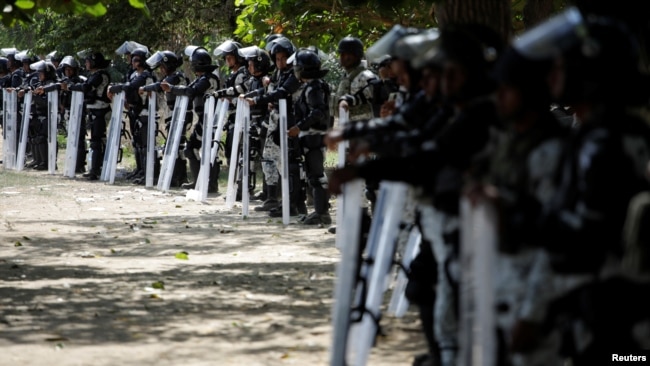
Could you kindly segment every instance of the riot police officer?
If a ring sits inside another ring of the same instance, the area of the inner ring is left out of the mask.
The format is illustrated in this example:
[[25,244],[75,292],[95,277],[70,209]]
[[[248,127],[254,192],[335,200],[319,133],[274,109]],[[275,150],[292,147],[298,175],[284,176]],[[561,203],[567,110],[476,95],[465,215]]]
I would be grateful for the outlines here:
[[[244,57],[240,52],[242,46],[240,43],[230,40],[226,40],[216,48],[214,52],[215,56],[223,58],[230,73],[226,78],[224,88],[214,93],[216,97],[234,98],[247,92],[245,82],[249,77],[248,69]],[[225,151],[228,165],[230,165],[230,153],[232,150],[232,145],[234,132],[235,118],[235,113],[236,107],[232,102],[229,107],[229,114],[227,122],[224,126],[226,133]]]
[[[153,71],[159,67],[163,75],[163,82],[173,85],[187,86],[191,82],[179,68],[183,62],[183,58],[169,50],[165,50],[157,52],[145,61]],[[178,153],[173,169],[172,176],[171,185],[179,187],[183,184],[187,182],[187,167],[186,160],[183,153]],[[160,85],[162,82],[157,82],[139,88],[140,93],[148,92],[152,91],[157,92],[164,92]],[[165,93],[166,104],[169,111],[173,110],[176,100],[176,95],[169,93]],[[184,121],[183,132],[192,124],[193,111],[187,109]],[[184,150],[187,140],[184,132],[180,139],[179,151]],[[165,121],[165,125],[166,133],[169,134],[172,116],[168,116]],[[155,159],[155,172],[158,172],[159,159]]]
[[106,69],[110,64],[110,60],[106,60],[102,53],[94,51],[82,51],[81,54],[85,61],[85,67],[89,74],[84,82],[76,83],[64,83],[61,85],[63,90],[80,91],[84,93],[84,100],[87,116],[86,128],[90,130],[90,151],[91,165],[88,172],[82,175],[92,182],[98,180],[101,173],[105,145],[104,142],[108,120],[110,119],[110,100],[107,93],[110,81],[110,76]]
[[302,49],[296,52],[293,69],[296,77],[303,83],[303,89],[294,104],[294,110],[296,123],[288,131],[289,137],[299,137],[302,150],[309,187],[312,191],[314,203],[314,212],[302,218],[301,222],[306,225],[330,225],[332,221],[329,212],[329,199],[327,191],[327,177],[324,170],[324,154],[325,146],[323,142],[323,137],[329,126],[330,117],[329,110],[329,85],[322,79],[329,70],[321,68],[321,61],[317,53],[308,49]]
[[[48,137],[49,126],[48,99],[48,94],[44,89],[57,81],[56,68],[51,62],[43,61],[39,61],[30,65],[30,68],[37,73],[39,81],[34,86],[33,97],[33,104],[35,108],[34,115],[32,119],[34,126],[34,138],[31,140],[34,147],[34,161],[37,163],[32,167],[36,170],[48,170]],[[51,138],[56,138],[56,136],[49,136]]]
[[124,91],[128,108],[128,113],[130,124],[130,130],[132,134],[132,142],[136,164],[136,171],[126,178],[134,179],[134,183],[140,184],[143,183],[146,172],[147,138],[148,115],[157,111],[149,111],[147,97],[139,95],[139,88],[157,81],[146,62],[147,51],[142,48],[137,48],[131,52],[131,65],[133,70],[127,83],[113,85],[109,87],[109,96],[112,100],[112,95]]
[[[212,63],[212,58],[206,49],[202,47],[192,46],[187,46],[184,53],[189,54],[191,69],[196,74],[196,79],[186,86],[176,85],[172,85],[164,80],[160,85],[163,90],[177,96],[188,96],[191,101],[194,113],[198,119],[194,126],[189,139],[185,148],[185,157],[187,158],[193,178],[193,182],[186,185],[182,185],[183,188],[194,188],[197,180],[200,168],[200,157],[199,153],[201,149],[203,130],[204,95],[219,89],[220,81],[213,71],[218,67]],[[216,164],[211,167],[208,192],[216,192],[218,188],[218,182],[219,166]]]

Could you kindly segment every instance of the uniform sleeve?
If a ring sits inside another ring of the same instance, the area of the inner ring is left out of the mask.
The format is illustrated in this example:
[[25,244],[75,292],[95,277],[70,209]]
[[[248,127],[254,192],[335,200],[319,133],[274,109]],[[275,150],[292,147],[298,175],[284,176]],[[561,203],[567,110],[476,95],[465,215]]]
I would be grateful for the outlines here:
[[325,120],[327,115],[326,111],[328,107],[325,102],[325,97],[323,89],[319,87],[315,87],[314,85],[310,85],[305,93],[305,101],[308,108],[306,116],[295,124],[301,131],[305,131],[311,128],[317,128],[326,126],[327,122]]

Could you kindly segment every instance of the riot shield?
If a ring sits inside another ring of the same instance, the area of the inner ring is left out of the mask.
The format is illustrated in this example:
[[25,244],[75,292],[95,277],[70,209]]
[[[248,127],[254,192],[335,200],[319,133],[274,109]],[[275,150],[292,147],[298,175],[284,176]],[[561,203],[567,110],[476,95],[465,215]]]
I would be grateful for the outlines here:
[[[337,206],[336,219],[336,223],[343,222],[343,216],[342,216],[345,211],[346,200],[352,196],[352,192],[349,193],[338,198],[336,202]],[[345,165],[346,161],[347,149],[349,145],[348,140],[343,141],[339,142],[338,149],[338,158],[337,167],[342,169]],[[339,108],[339,126],[344,126],[348,123],[349,119],[349,112],[343,108]],[[360,187],[359,195],[363,194],[363,187]],[[338,249],[340,250],[343,249],[337,245],[342,244],[337,241],[336,244]]]
[[367,260],[363,262],[361,274],[367,285],[366,289],[357,291],[357,294],[366,295],[360,298],[360,320],[351,325],[349,333],[348,355],[354,359],[353,364],[361,366],[366,364],[377,334],[379,320],[381,316],[381,305],[388,283],[390,268],[392,264],[396,247],[396,243],[408,189],[407,184],[396,182],[381,182],[377,204],[376,214],[372,221],[367,246],[368,255]]
[[495,207],[487,201],[480,201],[473,205],[464,196],[460,203],[461,233],[460,231],[461,262],[463,266],[461,273],[460,284],[459,348],[458,365],[467,366],[479,365],[494,366],[496,358],[497,344],[494,336],[496,327],[494,295],[494,271],[498,236],[497,225],[497,216]]
[[280,167],[282,198],[282,216],[284,225],[288,225],[290,218],[290,204],[289,197],[290,193],[289,180],[288,146],[288,137],[287,133],[288,129],[287,124],[287,106],[286,99],[281,99],[279,102],[279,126],[277,127],[279,130],[281,154]]
[[170,186],[175,164],[178,154],[178,150],[182,134],[184,129],[185,117],[189,100],[189,96],[177,96],[172,114],[172,119],[168,136],[165,146],[163,160],[159,177],[157,184],[157,189],[163,191],[168,191]]
[[347,183],[342,187],[342,193],[336,201],[345,201],[346,205],[339,205],[339,209],[344,212],[337,212],[337,219],[336,242],[336,247],[341,250],[341,258],[336,270],[336,279],[334,293],[334,302],[332,310],[332,319],[333,337],[330,358],[330,366],[341,366],[346,365],[346,358],[351,319],[351,313],[353,305],[354,291],[357,285],[358,261],[360,246],[359,240],[360,236],[361,208],[361,191],[363,187],[363,181],[358,179]]
[[28,91],[24,96],[24,104],[22,125],[18,142],[18,149],[16,161],[16,170],[19,171],[23,170],[25,163],[25,156],[28,140],[28,132],[30,120],[32,97],[33,96],[31,91]]
[[245,109],[249,105],[244,102],[237,102],[236,111],[235,124],[233,134],[233,138],[230,158],[228,182],[226,197],[226,206],[228,209],[232,209],[236,200],[237,184],[236,178],[239,153],[239,146],[241,139],[241,134],[243,129]]
[[106,144],[101,175],[100,180],[114,184],[117,162],[120,149],[123,110],[125,93],[123,91],[114,95],[113,98],[111,108],[112,109],[109,127],[109,133]]
[[15,169],[16,163],[17,117],[18,119],[17,110],[18,106],[17,99],[17,93],[14,91],[8,91],[7,89],[3,89],[3,165],[4,169]]
[[405,295],[406,287],[408,283],[408,279],[407,272],[413,259],[418,255],[421,238],[421,232],[416,228],[412,228],[409,234],[406,246],[402,254],[401,267],[399,270],[387,311],[387,313],[396,317],[403,317],[408,309],[409,302]]
[[241,184],[242,192],[242,215],[244,219],[248,216],[249,204],[249,189],[250,155],[250,116],[249,111],[250,111],[248,103],[241,103],[247,105],[244,109],[244,120],[242,137],[243,141],[242,152],[242,162],[240,167],[242,174],[242,180]]
[[[201,148],[201,155],[200,168],[198,177],[195,177],[195,188],[188,191],[186,195],[187,198],[197,201],[205,201],[207,197],[210,167],[211,165],[211,146],[214,120],[215,118],[215,98],[210,96],[205,100],[203,122],[203,132]],[[222,104],[221,100],[217,103]]]
[[154,180],[156,152],[155,146],[157,106],[156,104],[157,92],[150,92],[148,99],[148,111],[147,140],[145,183],[145,187],[149,188],[153,187]]
[[59,94],[58,90],[48,92],[48,174],[55,174],[57,153],[57,138],[58,130],[57,126],[58,122],[58,108],[59,104],[58,100]]
[[85,132],[80,130],[81,120],[83,117],[83,98],[84,100],[83,92],[79,91],[73,91],[71,95],[70,114],[68,124],[68,135],[66,151],[66,155],[63,175],[67,177],[74,178],[75,176],[77,161],[77,157],[79,148],[85,149],[85,146],[78,146],[80,135]]

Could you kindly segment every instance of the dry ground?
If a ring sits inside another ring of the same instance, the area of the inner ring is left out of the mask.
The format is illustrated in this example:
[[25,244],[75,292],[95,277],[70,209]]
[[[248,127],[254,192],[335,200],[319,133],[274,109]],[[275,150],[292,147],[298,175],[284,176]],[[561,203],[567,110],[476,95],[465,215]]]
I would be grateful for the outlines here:
[[[340,255],[334,244],[335,237],[323,228],[306,227],[293,223],[285,228],[279,221],[251,210],[251,216],[244,221],[239,204],[231,210],[225,208],[223,196],[211,196],[206,203],[187,201],[183,189],[164,193],[119,181],[114,185],[68,178],[36,171],[12,172],[0,169],[0,365],[327,365],[331,340],[331,312],[335,267]],[[410,365],[413,357],[425,349],[414,306],[405,317],[397,319],[386,316],[382,319],[383,334],[373,350],[369,365]],[[182,252],[187,253],[187,259],[176,258]]]

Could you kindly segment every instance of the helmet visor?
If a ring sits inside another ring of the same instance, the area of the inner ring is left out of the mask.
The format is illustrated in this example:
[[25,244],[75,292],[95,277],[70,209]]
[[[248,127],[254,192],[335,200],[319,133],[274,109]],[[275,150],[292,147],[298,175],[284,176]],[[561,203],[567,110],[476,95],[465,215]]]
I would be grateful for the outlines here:
[[164,56],[162,52],[158,51],[155,53],[146,60],[146,64],[151,68],[154,69],[160,66],[164,58]]
[[576,44],[587,36],[587,31],[582,16],[576,7],[570,7],[570,8],[525,32],[513,41],[513,47],[526,57],[533,59],[543,59],[553,57]]
[[128,53],[132,53],[135,49],[140,48],[142,48],[149,52],[148,47],[145,46],[134,41],[125,41],[121,46],[117,48],[115,52],[120,55],[124,55]]

